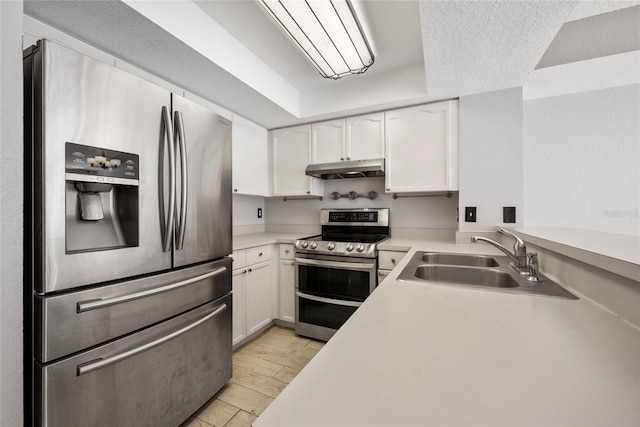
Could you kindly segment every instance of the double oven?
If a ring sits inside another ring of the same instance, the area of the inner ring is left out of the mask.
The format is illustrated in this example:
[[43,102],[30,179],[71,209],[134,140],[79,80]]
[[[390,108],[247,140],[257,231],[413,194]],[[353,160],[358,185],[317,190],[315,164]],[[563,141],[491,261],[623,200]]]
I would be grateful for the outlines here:
[[324,209],[320,210],[322,234],[297,240],[294,246],[295,254],[296,308],[295,330],[297,334],[327,341],[347,320],[373,291],[377,285],[377,244],[389,237],[389,210],[385,208],[366,209]]

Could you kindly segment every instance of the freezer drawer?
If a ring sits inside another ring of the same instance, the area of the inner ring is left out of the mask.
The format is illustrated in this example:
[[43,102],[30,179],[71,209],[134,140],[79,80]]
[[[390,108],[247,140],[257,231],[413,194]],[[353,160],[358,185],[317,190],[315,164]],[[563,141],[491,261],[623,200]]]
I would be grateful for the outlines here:
[[231,258],[224,259],[195,267],[118,283],[93,289],[53,296],[35,297],[34,307],[36,328],[34,356],[37,361],[46,363],[116,338],[189,310],[231,292]]
[[231,377],[231,294],[179,316],[129,336],[72,357],[44,366],[36,363],[35,372],[42,387],[36,394],[43,419],[35,420],[38,425],[53,427],[116,426],[123,427],[132,426],[175,427],[185,420],[217,392]]

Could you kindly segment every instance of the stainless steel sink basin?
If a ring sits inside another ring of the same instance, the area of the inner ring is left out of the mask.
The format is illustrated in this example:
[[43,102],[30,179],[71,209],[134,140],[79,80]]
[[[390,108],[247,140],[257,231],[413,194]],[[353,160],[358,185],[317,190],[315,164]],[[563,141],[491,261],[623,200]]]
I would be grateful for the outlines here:
[[414,275],[416,278],[431,281],[439,282],[456,283],[468,285],[484,286],[500,288],[513,288],[519,286],[517,281],[508,273],[493,269],[487,269],[461,268],[452,266],[440,265],[421,265],[416,268]]
[[487,256],[471,254],[457,254],[417,251],[398,277],[398,281],[413,282],[425,284],[460,286],[472,289],[480,289],[511,293],[548,296],[574,300],[579,299],[568,291],[543,275],[539,275],[540,282],[532,282],[513,269],[510,265],[511,259],[505,256]]
[[481,255],[460,254],[442,253],[424,253],[421,260],[426,263],[435,264],[457,265],[477,267],[496,267],[500,264],[492,257]]

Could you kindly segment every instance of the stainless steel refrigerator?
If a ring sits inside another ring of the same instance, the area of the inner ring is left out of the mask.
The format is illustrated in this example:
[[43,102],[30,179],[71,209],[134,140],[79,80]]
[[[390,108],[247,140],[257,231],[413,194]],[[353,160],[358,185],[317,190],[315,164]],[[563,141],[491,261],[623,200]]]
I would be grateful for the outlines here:
[[231,258],[232,247],[231,198],[231,122],[171,92],[50,41],[43,40],[25,51],[25,327],[25,403],[29,424],[47,426],[177,426],[215,394],[231,378]]

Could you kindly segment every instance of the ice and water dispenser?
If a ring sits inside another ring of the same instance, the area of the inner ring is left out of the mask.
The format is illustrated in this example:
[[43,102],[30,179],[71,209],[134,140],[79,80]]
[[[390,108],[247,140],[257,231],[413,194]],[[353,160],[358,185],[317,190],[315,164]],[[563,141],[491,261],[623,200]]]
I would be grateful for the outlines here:
[[139,246],[139,155],[67,142],[65,146],[66,187],[66,252],[71,253]]

